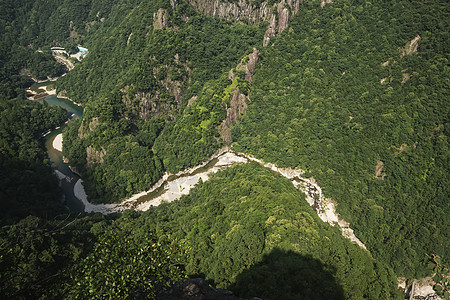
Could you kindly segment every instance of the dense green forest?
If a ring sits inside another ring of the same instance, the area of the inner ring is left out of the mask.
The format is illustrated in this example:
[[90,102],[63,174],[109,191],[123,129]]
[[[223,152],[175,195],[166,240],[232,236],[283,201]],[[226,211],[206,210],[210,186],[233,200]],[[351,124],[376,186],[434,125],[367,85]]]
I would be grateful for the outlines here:
[[[87,104],[82,125],[74,126],[66,133],[65,140],[70,146],[64,154],[85,175],[88,194],[92,202],[113,202],[149,187],[156,182],[165,170],[176,172],[200,163],[213,154],[221,145],[216,128],[226,116],[224,99],[229,102],[226,88],[233,83],[227,77],[230,69],[235,68],[242,58],[252,52],[253,47],[261,44],[264,28],[239,24],[226,24],[216,19],[202,15],[191,8],[188,4],[181,2],[174,11],[169,4],[143,2],[122,17],[114,9],[111,14],[117,15],[117,25],[98,29],[91,39],[90,53],[81,64],[61,80],[58,88],[75,101]],[[165,30],[152,28],[151,17],[162,7],[170,17]],[[105,155],[100,164],[93,162],[85,151],[89,147]],[[146,170],[136,169],[127,161],[134,161]],[[197,100],[187,108],[187,100],[195,96]]]
[[13,223],[29,215],[34,215],[43,217],[52,215],[56,213],[65,211],[59,200],[60,196],[57,181],[52,172],[42,143],[39,139],[46,130],[61,124],[68,118],[64,109],[45,106],[31,101],[17,99],[11,100],[0,99],[0,224],[4,225]]
[[[249,111],[233,132],[235,150],[249,153],[282,166],[299,167],[309,172],[324,190],[326,196],[338,202],[338,212],[355,227],[357,234],[376,257],[387,262],[400,274],[411,276],[424,276],[427,254],[434,253],[449,257],[449,186],[448,160],[449,66],[448,61],[449,47],[448,25],[449,7],[447,3],[435,3],[403,2],[372,5],[368,3],[356,5],[350,1],[339,1],[323,9],[317,8],[303,9],[279,39],[262,51],[260,64],[253,82]],[[420,36],[418,52],[406,55],[401,51],[415,36]],[[383,165],[381,174],[376,174],[377,163]]]
[[219,287],[230,288],[238,294],[248,298],[256,296],[266,299],[317,299],[357,299],[365,297],[376,299],[388,299],[396,296],[393,273],[389,272],[381,261],[373,262],[367,252],[342,237],[338,228],[330,226],[320,220],[304,199],[305,195],[294,187],[290,181],[254,163],[229,168],[217,174],[178,201],[144,213],[142,217],[156,221],[155,228],[161,238],[185,240],[191,248],[186,265],[186,271],[190,274],[204,274]]
[[322,222],[304,200],[304,194],[294,188],[288,180],[254,163],[235,166],[213,176],[209,181],[199,185],[191,194],[174,203],[163,205],[143,213],[128,211],[121,215],[106,217],[99,215],[62,215],[49,220],[30,216],[11,226],[3,228],[0,234],[2,249],[2,288],[6,296],[25,297],[50,296],[69,297],[122,297],[135,294],[137,290],[145,297],[151,297],[170,281],[183,276],[203,274],[213,285],[230,289],[240,296],[251,297],[257,295],[266,299],[358,299],[362,298],[385,299],[398,297],[394,273],[379,262],[374,262],[367,252],[342,237],[338,229]]
[[[448,149],[450,7],[446,1],[392,1],[378,2],[339,0],[321,6],[319,1],[303,1],[296,15],[290,6],[289,26],[262,46],[268,22],[233,22],[206,15],[190,6],[189,1],[89,0],[12,1],[0,0],[0,269],[0,291],[8,298],[152,298],[180,278],[202,276],[213,286],[230,289],[239,296],[269,299],[394,299],[402,297],[396,289],[396,277],[418,278],[435,274],[441,294],[449,293],[448,278],[450,227]],[[64,132],[64,155],[82,175],[89,201],[97,203],[117,202],[137,192],[149,189],[166,172],[175,173],[203,162],[224,145],[282,167],[301,168],[321,186],[326,196],[337,202],[338,213],[349,223],[369,251],[363,250],[342,237],[340,230],[321,221],[289,181],[255,163],[233,166],[214,175],[179,200],[141,213],[132,211],[106,216],[98,214],[72,214],[61,204],[57,178],[53,176],[43,145],[42,133],[68,119],[64,110],[24,100],[24,90],[36,79],[59,76],[68,71],[54,60],[49,47],[62,46],[72,53],[78,44],[89,48],[88,55],[56,83],[58,92],[85,106],[83,118],[71,121]],[[245,103],[238,118],[232,118],[231,141],[223,138],[220,127],[233,108],[233,97],[241,93]],[[253,78],[249,80],[244,66],[257,48],[258,60]],[[275,2],[248,1],[256,7],[272,6]]]
[[[88,101],[87,112],[82,125],[72,127],[73,146],[67,156],[82,170],[89,162],[85,149],[91,147],[98,153],[106,153],[102,163],[93,165],[85,170],[90,200],[105,202],[114,201],[151,186],[164,170],[175,172],[202,162],[222,145],[217,128],[225,114],[226,87],[232,84],[227,74],[253,46],[261,48],[260,60],[250,92],[249,111],[241,123],[233,127],[233,149],[251,154],[282,166],[300,167],[316,178],[327,194],[339,203],[338,210],[356,229],[357,233],[378,257],[383,257],[400,275],[421,276],[426,274],[427,253],[437,253],[448,258],[448,142],[447,137],[448,97],[448,25],[448,4],[440,3],[403,2],[376,4],[340,1],[320,9],[313,1],[305,3],[286,31],[274,38],[271,47],[260,47],[262,31],[256,27],[238,24],[228,24],[200,15],[184,4],[177,7],[162,6],[170,17],[165,30],[153,30],[142,15],[144,10],[155,12],[158,7],[145,4],[124,17],[119,26],[101,33],[111,38],[90,56],[60,84],[78,102]],[[418,52],[404,54],[409,43],[418,36]],[[128,163],[137,161],[146,166],[143,172]],[[146,106],[157,107],[156,112],[142,113]],[[118,155],[117,149],[121,149],[124,159],[106,159]],[[184,106],[193,95],[197,97],[192,105]]]

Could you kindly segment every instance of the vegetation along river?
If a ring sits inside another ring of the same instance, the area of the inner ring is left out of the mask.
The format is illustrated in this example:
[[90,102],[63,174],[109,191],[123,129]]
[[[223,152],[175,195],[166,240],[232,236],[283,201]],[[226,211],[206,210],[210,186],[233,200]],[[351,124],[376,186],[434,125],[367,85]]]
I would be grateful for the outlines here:
[[[137,194],[119,203],[111,204],[94,204],[89,202],[82,186],[82,181],[79,176],[71,171],[68,164],[64,162],[62,152],[57,149],[55,140],[62,132],[67,124],[52,131],[45,136],[45,144],[52,167],[59,180],[64,196],[65,203],[71,211],[79,212],[83,211],[90,212],[100,212],[105,214],[124,211],[125,209],[146,210],[163,202],[170,202],[178,199],[189,192],[200,180],[208,180],[208,175],[228,166],[238,163],[247,163],[251,161],[255,161],[290,180],[296,187],[305,192],[306,199],[323,221],[340,227],[344,236],[365,249],[365,245],[355,236],[348,223],[341,219],[336,213],[334,203],[323,197],[322,191],[313,178],[302,178],[303,171],[279,168],[272,164],[263,162],[243,153],[237,153],[227,148],[221,149],[207,161],[200,165],[180,172],[176,174],[166,174],[150,189]],[[68,100],[56,96],[53,86],[53,82],[41,82],[32,86],[29,90],[36,93],[40,102],[45,102],[49,105],[56,105],[65,108],[70,118],[80,118],[83,114],[83,108]]]
[[[53,147],[53,141],[63,131],[67,124],[65,124],[45,135],[45,146],[53,169],[55,173],[60,180],[60,185],[63,192],[65,204],[72,211],[79,212],[84,211],[84,205],[74,194],[74,187],[76,183],[80,178],[78,175],[72,172],[67,163],[65,163],[62,156],[62,152]],[[60,98],[53,94],[40,98],[38,101],[42,103],[46,103],[51,106],[60,106],[66,110],[70,119],[83,117],[83,108],[66,99]],[[53,82],[50,81],[46,82],[34,83],[29,89],[30,90],[38,93],[42,91],[52,89]]]

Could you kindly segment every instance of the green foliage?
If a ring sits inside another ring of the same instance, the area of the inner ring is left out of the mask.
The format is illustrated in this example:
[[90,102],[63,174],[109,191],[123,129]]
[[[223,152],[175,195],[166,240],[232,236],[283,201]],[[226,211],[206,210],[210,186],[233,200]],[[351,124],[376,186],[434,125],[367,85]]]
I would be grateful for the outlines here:
[[[135,6],[114,6],[111,12],[117,19],[104,24],[89,36],[89,55],[73,70],[59,81],[58,89],[66,91],[69,97],[86,105],[82,124],[76,123],[64,137],[65,155],[83,174],[90,200],[101,202],[117,201],[136,192],[150,188],[166,170],[174,172],[199,164],[212,155],[221,145],[217,127],[226,116],[225,105],[230,91],[223,90],[229,85],[228,71],[237,65],[239,59],[262,40],[263,31],[257,27],[238,24],[230,25],[215,19],[201,15],[185,3],[180,3],[175,12],[168,4],[144,2]],[[169,28],[158,31],[148,26],[153,23],[150,17],[161,7],[166,9],[169,16]],[[98,153],[105,151],[105,158],[93,165],[86,152],[93,148]],[[248,88],[245,79],[238,82],[245,92]],[[198,98],[188,107],[186,102],[194,96]]]
[[156,293],[184,275],[182,263],[186,248],[175,241],[158,241],[151,232],[127,227],[138,222],[139,215],[124,213],[118,221],[98,214],[72,216],[68,215],[61,215],[52,220],[46,220],[31,216],[23,219],[12,226],[6,226],[0,229],[0,266],[2,270],[0,277],[0,289],[4,297],[20,299],[41,298],[102,298],[108,297],[119,298],[134,297],[146,299],[152,299]]
[[156,154],[163,159],[164,166],[171,172],[175,173],[186,168],[199,164],[209,157],[218,149],[220,145],[218,132],[216,128],[226,116],[226,113],[223,100],[229,94],[224,87],[230,81],[224,74],[221,78],[211,84],[207,83],[197,98],[191,105],[186,107],[182,114],[173,122],[168,124],[157,138],[154,147]]
[[76,284],[70,294],[76,298],[91,298],[95,299],[116,298],[128,298],[153,299],[157,291],[171,282],[182,277],[183,272],[179,265],[181,257],[179,252],[174,243],[161,243],[149,235],[142,239],[136,240],[131,238],[130,234],[125,234],[110,228],[107,232],[101,235],[88,256],[80,262],[72,276]]
[[445,265],[440,257],[436,255],[433,255],[432,262],[434,266],[433,271],[434,275],[433,276],[433,281],[437,284],[434,286],[434,290],[438,293],[437,294],[447,300],[450,299],[450,282],[449,284],[450,275],[449,268]]
[[26,100],[15,100],[6,101],[0,100],[0,213],[1,225],[9,223],[30,214],[39,216],[54,215],[64,210],[59,202],[59,192],[56,179],[52,173],[47,159],[43,144],[37,140],[48,129],[56,127],[67,119],[66,112],[61,108],[51,107]]
[[70,280],[68,269],[73,263],[78,263],[80,258],[85,255],[85,249],[89,247],[93,238],[89,231],[90,226],[95,222],[100,221],[98,217],[93,216],[80,219],[68,215],[58,217],[50,221],[30,216],[11,226],[6,226],[0,229],[0,266],[2,270],[0,274],[0,289],[5,298],[26,299],[43,297],[63,297]]
[[207,182],[201,184],[179,201],[161,206],[142,214],[128,210],[119,216],[106,218],[99,214],[59,217],[52,221],[29,217],[10,227],[0,229],[0,278],[2,293],[8,297],[38,298],[43,297],[88,298],[125,298],[129,297],[152,298],[162,289],[186,274],[203,274],[217,286],[232,289],[242,297],[262,296],[266,299],[297,299],[301,297],[321,299],[396,298],[395,281],[390,271],[379,263],[374,264],[367,252],[342,237],[340,231],[322,222],[307,204],[302,193],[295,189],[289,181],[254,163],[232,167],[216,174]]
[[[393,266],[397,274],[413,277],[426,276],[426,254],[436,253],[449,260],[449,212],[448,131],[449,93],[446,84],[449,80],[448,45],[448,5],[441,1],[423,3],[416,1],[397,1],[393,3],[356,3],[352,1],[339,1],[322,9],[314,4],[302,6],[297,16],[290,21],[290,27],[274,39],[272,45],[260,51],[260,62],[252,83],[248,112],[240,124],[234,127],[232,134],[235,149],[281,166],[299,167],[315,178],[327,196],[338,202],[337,211],[349,222],[377,260]],[[403,57],[401,49],[419,34],[418,52]],[[380,174],[376,174],[377,163],[382,166]]]
[[335,280],[335,275],[336,269],[330,266],[326,266],[318,260],[313,258],[309,255],[303,256],[291,251],[284,251],[276,248],[263,257],[262,261],[244,272],[237,277],[234,289],[243,297],[251,297],[255,295],[264,299],[276,299],[279,297],[285,299],[344,299],[343,290]]
[[[246,298],[256,295],[266,298],[313,298],[318,285],[326,298],[396,298],[395,282],[391,266],[397,275],[420,276],[428,275],[427,254],[434,253],[442,257],[434,269],[438,292],[447,297],[449,248],[448,95],[449,70],[448,43],[449,13],[446,1],[421,1],[361,2],[342,0],[320,8],[318,1],[306,1],[285,31],[272,39],[272,45],[260,50],[259,65],[250,89],[248,114],[233,129],[234,148],[282,166],[301,167],[317,179],[325,194],[339,203],[338,209],[369,249],[372,256],[344,239],[338,230],[321,222],[289,182],[254,164],[231,168],[218,174],[176,203],[164,205],[142,215],[126,212],[115,221],[96,217],[50,221],[26,215],[49,217],[61,211],[56,184],[38,138],[43,131],[64,121],[64,111],[8,99],[23,98],[23,90],[30,82],[26,74],[39,78],[60,75],[64,69],[53,61],[48,46],[61,45],[71,50],[77,42],[89,47],[89,55],[59,82],[59,90],[86,106],[84,119],[73,123],[64,133],[64,155],[83,173],[91,201],[111,202],[148,188],[167,170],[174,172],[206,160],[220,145],[216,128],[225,116],[225,105],[236,85],[246,94],[249,85],[238,71],[236,81],[230,82],[226,75],[252,47],[260,47],[265,28],[227,23],[202,15],[185,2],[178,1],[174,10],[168,1],[89,0],[77,1],[4,1],[0,4],[0,182],[1,224],[14,224],[0,229],[0,281],[2,294],[9,298],[84,297],[125,297],[129,295],[153,296],[160,285],[181,274],[178,262],[184,262],[189,275],[202,274],[219,287],[229,287]],[[166,29],[154,30],[152,16],[162,7],[170,17]],[[402,56],[401,48],[419,34],[418,53]],[[191,246],[188,258],[181,258],[177,248],[171,241],[183,240]]]
[[[137,92],[160,92],[159,101],[168,100],[169,95],[161,82],[168,75],[172,80],[189,75],[193,84],[186,87],[187,98],[194,96],[206,81],[218,78],[224,70],[228,70],[235,66],[242,55],[262,40],[263,31],[255,27],[238,24],[230,26],[218,20],[202,15],[183,2],[178,3],[177,11],[172,11],[168,2],[162,3],[141,2],[136,7],[115,5],[112,13],[116,18],[102,24],[101,28],[89,36],[89,54],[78,67],[60,81],[60,89],[66,90],[70,98],[82,103],[101,96],[115,89],[121,89],[128,85],[133,85]],[[167,8],[169,16],[169,26],[178,26],[157,31],[148,25],[154,23],[151,17],[160,7]],[[187,77],[182,83],[185,87]],[[183,18],[189,19],[186,23]]]
[[[228,168],[213,175],[207,182],[201,183],[186,196],[173,203],[160,206],[143,214],[142,218],[156,221],[150,228],[156,228],[159,236],[186,240],[191,248],[186,264],[188,274],[202,274],[217,286],[223,288],[230,288],[239,295],[245,297],[259,296],[268,299],[298,299],[298,297],[335,299],[364,298],[385,299],[397,297],[394,277],[392,272],[380,263],[374,263],[368,253],[344,238],[338,229],[323,223],[305,201],[303,193],[295,189],[290,181],[254,163],[249,163]],[[317,290],[319,286],[324,288],[318,296]]]
[[[87,185],[86,191],[92,196],[91,200],[94,202],[113,202],[126,196],[130,196],[134,192],[148,189],[163,175],[161,162],[152,152],[148,147],[141,146],[136,142],[131,141],[130,138],[116,138],[108,146],[102,162],[93,163],[87,172],[87,179],[94,183],[91,185]],[[102,175],[107,173],[107,176]],[[104,191],[99,190],[104,188]]]

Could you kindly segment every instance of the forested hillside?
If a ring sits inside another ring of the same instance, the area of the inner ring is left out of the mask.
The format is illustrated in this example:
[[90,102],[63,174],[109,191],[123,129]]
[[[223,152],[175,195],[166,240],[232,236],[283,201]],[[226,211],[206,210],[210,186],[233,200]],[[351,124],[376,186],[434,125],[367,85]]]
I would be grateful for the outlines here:
[[[102,30],[103,40],[81,66],[66,77],[61,85],[77,101],[88,101],[87,112],[80,127],[72,127],[67,155],[76,166],[85,172],[91,201],[114,201],[148,187],[159,178],[164,170],[175,172],[202,162],[222,145],[218,128],[225,115],[229,99],[226,88],[233,84],[227,74],[253,46],[261,49],[260,58],[249,96],[248,114],[232,131],[233,148],[282,166],[301,167],[318,180],[327,195],[339,203],[338,210],[355,228],[374,253],[388,261],[399,273],[412,276],[424,275],[429,253],[439,253],[448,258],[448,144],[446,130],[448,111],[448,32],[448,4],[405,2],[377,4],[342,1],[321,7],[312,1],[303,4],[297,15],[290,20],[290,27],[273,39],[270,47],[261,47],[263,30],[253,25],[229,24],[200,15],[186,4],[154,6],[143,4],[126,15],[117,27]],[[144,171],[135,164],[146,166]],[[101,158],[99,163],[90,157]]]
[[2,250],[2,289],[6,296],[34,297],[41,295],[64,297],[120,297],[138,292],[143,296],[150,298],[169,282],[181,276],[202,274],[216,286],[230,289],[242,297],[252,297],[256,295],[266,299],[343,299],[367,297],[377,299],[395,298],[399,295],[396,289],[394,274],[380,262],[374,263],[366,251],[342,237],[338,229],[322,222],[304,200],[304,194],[294,188],[289,181],[255,163],[230,168],[200,185],[188,196],[175,203],[167,204],[143,213],[128,211],[120,216],[106,218],[99,215],[60,216],[51,220],[29,217],[10,227],[4,227],[1,232]]
[[[116,25],[97,30],[98,40],[93,37],[91,52],[80,66],[61,79],[59,89],[75,101],[86,104],[86,112],[81,125],[73,126],[64,139],[71,145],[65,153],[72,163],[85,174],[88,193],[92,202],[113,202],[149,187],[160,178],[164,170],[175,172],[200,163],[213,154],[221,145],[216,128],[225,117],[228,98],[224,89],[233,83],[227,77],[230,69],[235,68],[242,58],[253,51],[253,47],[261,44],[263,29],[239,24],[226,24],[218,20],[202,15],[187,4],[182,2],[174,9],[168,3],[162,4],[146,2],[140,4],[123,17]],[[144,171],[130,165],[129,160],[146,167]],[[100,156],[101,164],[91,158]],[[124,160],[117,160],[117,156],[124,156]],[[189,98],[193,102],[186,108]]]
[[51,216],[65,211],[59,200],[60,197],[56,179],[52,173],[41,141],[37,140],[46,130],[61,124],[68,118],[63,108],[53,108],[24,100],[17,99],[8,101],[0,98],[0,201],[0,224],[4,225],[13,223],[29,215],[46,216]]
[[336,227],[332,227],[320,220],[304,199],[304,194],[298,190],[286,179],[256,163],[251,163],[229,168],[219,173],[177,202],[147,212],[141,217],[156,221],[156,231],[161,238],[185,240],[191,248],[186,265],[186,271],[191,274],[204,274],[218,286],[224,288],[230,288],[242,296],[250,298],[256,296],[266,299],[318,299],[344,299],[369,297],[374,299],[391,298],[396,296],[393,273],[389,273],[381,262],[374,264],[367,252],[345,239]]
[[[83,0],[20,1],[0,0],[0,226],[0,291],[8,298],[153,298],[180,278],[202,276],[213,286],[229,289],[240,297],[270,299],[401,299],[395,277],[419,278],[434,275],[440,294],[449,296],[448,275],[450,228],[448,148],[450,5],[445,1],[393,1],[377,2],[344,0],[326,1],[197,1]],[[98,214],[71,214],[60,204],[60,192],[44,151],[42,133],[67,120],[65,111],[25,100],[25,89],[35,80],[59,76],[68,70],[54,60],[50,47],[65,47],[70,54],[80,45],[89,48],[88,55],[56,83],[59,94],[84,105],[84,117],[71,121],[64,132],[63,154],[81,175],[90,203],[112,203],[149,188],[167,172],[174,173],[202,163],[220,148],[228,147],[282,167],[303,168],[306,177],[313,177],[369,250],[363,250],[343,237],[339,229],[322,222],[300,192],[286,179],[255,163],[232,166],[199,183],[187,196],[141,213],[132,211],[106,216]]]
[[[248,113],[233,132],[235,150],[247,152],[282,166],[299,167],[309,172],[324,189],[326,196],[338,202],[338,211],[353,225],[357,233],[375,256],[388,262],[398,273],[413,276],[424,276],[427,254],[436,252],[448,258],[449,224],[448,124],[449,98],[448,30],[449,4],[408,2],[357,5],[349,1],[338,1],[321,9],[314,6],[300,11],[288,30],[261,53],[261,61],[253,82]],[[411,45],[411,40],[417,42],[417,46]]]

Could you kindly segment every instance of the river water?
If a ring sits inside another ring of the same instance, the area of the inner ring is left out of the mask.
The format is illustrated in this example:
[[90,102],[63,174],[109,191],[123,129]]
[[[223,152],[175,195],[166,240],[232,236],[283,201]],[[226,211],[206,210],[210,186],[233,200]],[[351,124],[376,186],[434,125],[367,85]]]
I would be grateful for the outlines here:
[[[87,197],[81,185],[81,178],[70,170],[69,166],[63,160],[62,153],[53,147],[53,141],[58,134],[62,133],[67,124],[45,136],[45,144],[51,165],[60,181],[60,185],[63,191],[65,203],[70,210],[76,212],[100,212],[104,214],[123,211],[127,209],[146,210],[163,202],[169,202],[179,199],[182,195],[186,195],[197,184],[200,179],[204,181],[208,180],[208,175],[238,163],[247,163],[251,161],[255,161],[290,180],[294,186],[306,193],[306,199],[322,220],[333,226],[338,225],[341,229],[343,236],[365,249],[365,245],[357,238],[347,222],[339,217],[335,209],[335,204],[324,197],[322,191],[313,178],[302,178],[303,171],[286,168],[279,168],[272,164],[263,162],[246,154],[234,152],[228,149],[221,149],[203,164],[180,172],[176,174],[165,174],[150,190],[139,193],[119,203],[109,204],[95,204],[88,202]],[[58,98],[55,94],[38,100],[47,104],[63,107],[71,118],[80,118],[83,114],[83,108],[66,99]],[[32,85],[30,90],[49,85],[53,82],[46,82]]]
[[[66,205],[70,211],[76,212],[80,212],[84,211],[84,205],[74,194],[74,185],[80,178],[79,176],[71,171],[67,163],[64,162],[61,152],[53,148],[53,141],[57,135],[62,133],[67,124],[64,124],[62,127],[54,130],[52,132],[45,136],[45,145],[51,164],[51,166],[60,179],[60,186],[63,192],[65,206]],[[83,114],[83,108],[66,99],[60,98],[55,95],[51,95],[37,101],[41,103],[46,103],[51,106],[60,106],[66,110],[71,119],[81,118]],[[34,83],[30,88],[30,90],[38,91],[39,88],[54,84],[54,82],[47,81],[49,82]],[[62,173],[64,177],[63,179]]]

